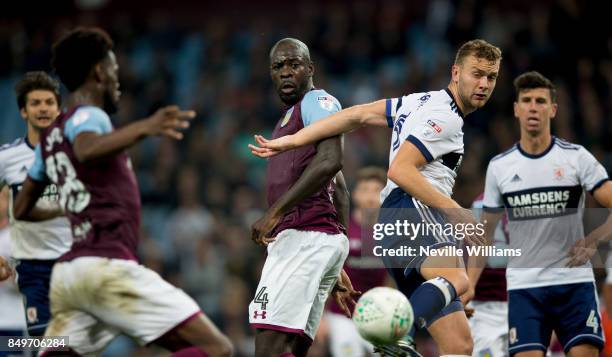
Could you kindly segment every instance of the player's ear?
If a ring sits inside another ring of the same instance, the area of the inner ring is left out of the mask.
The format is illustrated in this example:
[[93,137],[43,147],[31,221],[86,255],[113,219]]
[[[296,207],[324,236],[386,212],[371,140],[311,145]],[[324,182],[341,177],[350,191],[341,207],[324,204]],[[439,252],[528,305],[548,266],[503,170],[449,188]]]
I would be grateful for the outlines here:
[[459,69],[460,69],[458,64],[453,64],[451,71],[452,76],[452,80],[454,83],[458,83],[459,77]]
[[102,62],[98,62],[93,68],[92,72],[93,78],[94,79],[96,83],[100,83],[104,82],[105,76],[105,74]]
[[518,115],[518,109],[519,109],[518,105],[518,101],[514,101],[513,103],[513,107],[514,117],[516,118],[520,117]]
[[21,108],[20,109],[20,114],[22,118],[22,119],[26,120],[27,118],[27,113],[25,107]]
[[315,72],[315,69],[314,62],[310,61],[308,65],[308,73],[310,77],[313,77]]
[[556,116],[557,111],[558,107],[557,103],[554,103],[553,101],[552,105],[552,109],[551,118],[555,118]]

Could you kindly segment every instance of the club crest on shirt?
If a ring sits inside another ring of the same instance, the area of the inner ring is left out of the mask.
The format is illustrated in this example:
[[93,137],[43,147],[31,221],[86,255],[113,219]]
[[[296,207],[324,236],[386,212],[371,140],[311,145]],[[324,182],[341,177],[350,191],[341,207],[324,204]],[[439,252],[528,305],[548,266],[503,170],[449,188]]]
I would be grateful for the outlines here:
[[320,107],[328,111],[332,111],[333,110],[333,106],[334,104],[332,98],[328,96],[319,96],[317,99],[319,103]]
[[286,113],[282,121],[280,126],[281,128],[285,126],[289,121],[292,115],[294,108],[295,107],[291,107]]
[[564,174],[564,169],[560,167],[556,167],[555,169],[554,167],[554,179],[558,180],[562,180],[564,178],[565,172]]

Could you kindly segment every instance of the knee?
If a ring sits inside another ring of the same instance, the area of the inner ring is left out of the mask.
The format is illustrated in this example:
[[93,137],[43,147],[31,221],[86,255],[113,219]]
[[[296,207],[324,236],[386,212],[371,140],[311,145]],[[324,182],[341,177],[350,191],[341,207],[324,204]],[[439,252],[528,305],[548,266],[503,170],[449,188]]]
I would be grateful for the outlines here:
[[462,343],[459,347],[460,352],[461,350],[461,354],[472,356],[474,346],[472,338],[471,337],[462,342],[464,343]]
[[458,297],[463,294],[469,289],[469,279],[465,268],[450,268],[429,267],[425,268],[421,268],[421,275],[427,280],[439,277],[443,278],[451,284],[455,290]]
[[440,275],[449,282],[454,288],[457,296],[460,296],[469,290],[469,279],[465,270],[461,269],[452,269],[455,271]]

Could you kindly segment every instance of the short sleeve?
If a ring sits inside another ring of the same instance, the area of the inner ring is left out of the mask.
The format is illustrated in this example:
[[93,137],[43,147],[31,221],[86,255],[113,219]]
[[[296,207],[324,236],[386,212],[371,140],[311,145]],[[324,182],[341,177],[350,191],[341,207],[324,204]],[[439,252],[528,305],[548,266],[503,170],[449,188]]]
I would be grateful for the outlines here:
[[79,133],[86,132],[93,132],[101,135],[106,134],[111,132],[113,127],[109,117],[104,111],[99,108],[91,106],[82,107],[77,110],[67,122],[65,128],[65,134],[72,144]]
[[485,183],[485,188],[482,203],[484,211],[498,211],[504,207],[501,191],[499,185],[497,178],[495,174],[495,170],[494,165],[490,162],[487,169]]
[[28,171],[28,176],[33,180],[41,182],[48,181],[45,165],[42,155],[40,144],[35,146],[34,155],[34,161],[32,165]]
[[460,118],[451,116],[447,113],[438,113],[434,112],[417,119],[418,120],[409,132],[406,140],[415,145],[429,163],[444,155],[462,148],[462,137],[460,138],[462,123]]
[[305,95],[301,105],[302,119],[305,127],[312,124],[317,121],[341,110],[342,108],[338,100],[334,97],[322,90],[312,90]]
[[400,98],[392,98],[386,99],[385,114],[389,128],[393,128],[397,117],[397,113],[403,102],[403,97],[398,97]]
[[471,207],[472,213],[478,222],[479,220],[480,222],[480,218],[483,206],[483,194],[480,194],[473,202]]
[[579,158],[578,159],[578,167],[580,182],[584,189],[592,193],[609,179],[607,171],[588,150],[581,146],[578,151]]

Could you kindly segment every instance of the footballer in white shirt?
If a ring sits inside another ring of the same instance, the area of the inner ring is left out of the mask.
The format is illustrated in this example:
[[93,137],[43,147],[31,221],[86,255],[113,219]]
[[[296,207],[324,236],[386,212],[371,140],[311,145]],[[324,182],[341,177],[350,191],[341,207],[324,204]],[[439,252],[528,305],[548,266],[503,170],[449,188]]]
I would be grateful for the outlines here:
[[612,184],[604,167],[583,147],[552,136],[550,124],[557,111],[555,88],[552,82],[538,72],[526,72],[515,79],[516,100],[514,104],[514,114],[520,125],[520,141],[510,149],[492,159],[487,169],[483,218],[487,223],[487,234],[495,226],[502,209],[507,213],[510,248],[521,249],[521,256],[510,256],[506,273],[509,305],[509,351],[511,356],[530,357],[544,357],[553,331],[569,356],[597,356],[604,343],[592,267],[589,261],[599,241],[609,239],[612,231],[612,219],[608,218],[607,222],[585,237],[582,223],[585,191],[590,192],[601,206],[612,208]]
[[59,194],[57,186],[53,184],[47,186],[41,198],[36,204],[36,208],[41,208],[35,222],[17,221],[13,214],[13,203],[27,176],[28,170],[34,161],[34,148],[39,142],[40,132],[52,124],[60,112],[60,102],[59,83],[43,71],[27,72],[15,87],[20,114],[26,123],[27,129],[26,135],[0,147],[0,187],[9,186],[9,226],[13,257],[16,261],[17,283],[20,291],[24,298],[28,333],[33,336],[43,335],[50,317],[49,304],[49,284],[52,267],[56,260],[71,247],[72,235],[69,224],[58,204]]

